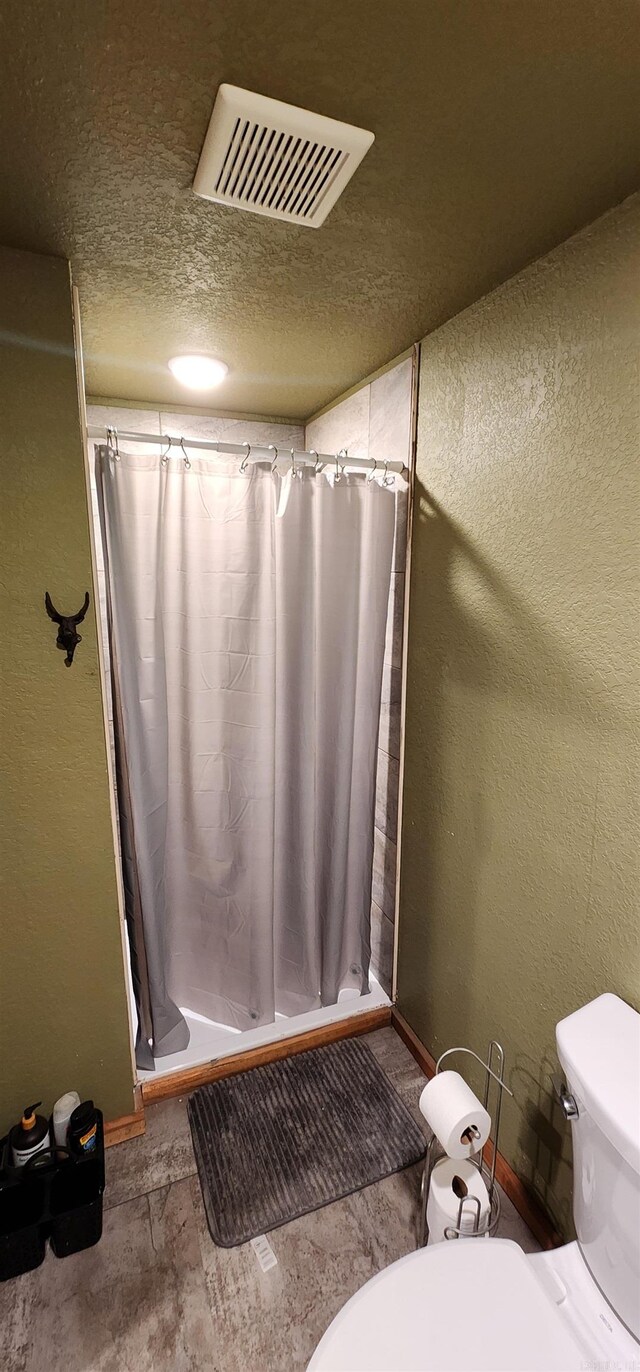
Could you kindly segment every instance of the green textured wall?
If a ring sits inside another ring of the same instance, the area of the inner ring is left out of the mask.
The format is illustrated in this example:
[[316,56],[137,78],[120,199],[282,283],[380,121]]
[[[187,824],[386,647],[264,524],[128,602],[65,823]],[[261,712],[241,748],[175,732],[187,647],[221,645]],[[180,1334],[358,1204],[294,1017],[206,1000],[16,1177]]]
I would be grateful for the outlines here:
[[67,1088],[94,1097],[111,1119],[132,1110],[132,1075],[117,901],[94,611],[89,610],[73,666],[67,670],[42,602],[46,588],[59,608],[76,611],[91,583],[90,549],[74,352],[70,277],[65,260],[0,249],[0,451],[2,455],[1,566],[2,640],[0,706],[2,801],[0,862],[2,951],[0,958],[0,1131],[14,1121],[23,1105],[41,1097],[47,1108]]
[[640,197],[633,198],[426,339],[422,346],[417,467],[418,484],[411,579],[399,962],[399,1008],[434,1055],[459,1042],[481,1051],[493,1033],[505,1043],[515,1101],[506,1103],[501,1150],[568,1233],[571,1221],[568,1133],[548,1093],[556,1021],[606,989],[638,1005],[640,978],[638,899],[638,637],[640,508],[638,374]]

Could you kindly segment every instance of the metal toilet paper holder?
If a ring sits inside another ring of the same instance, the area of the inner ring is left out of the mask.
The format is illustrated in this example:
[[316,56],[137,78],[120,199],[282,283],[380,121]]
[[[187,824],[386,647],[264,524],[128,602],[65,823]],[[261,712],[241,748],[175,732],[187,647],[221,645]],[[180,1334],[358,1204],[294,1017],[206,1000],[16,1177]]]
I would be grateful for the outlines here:
[[[484,1164],[482,1148],[467,1160],[477,1167],[486,1184],[489,1197],[489,1210],[482,1223],[480,1198],[468,1195],[461,1197],[456,1222],[444,1230],[445,1239],[485,1237],[494,1233],[500,1219],[500,1198],[495,1179],[503,1092],[514,1095],[504,1080],[504,1049],[495,1039],[489,1042],[486,1062],[470,1048],[458,1046],[445,1051],[437,1061],[435,1071],[437,1075],[444,1060],[455,1053],[468,1054],[477,1060],[485,1070],[486,1075],[483,1105],[488,1112],[491,1081],[496,1081],[495,1117],[491,1115],[492,1125],[487,1142],[491,1144],[491,1165]],[[425,1247],[429,1236],[427,1209],[432,1172],[438,1159],[437,1154],[447,1156],[433,1133],[427,1148],[421,1184],[418,1236],[418,1247]]]

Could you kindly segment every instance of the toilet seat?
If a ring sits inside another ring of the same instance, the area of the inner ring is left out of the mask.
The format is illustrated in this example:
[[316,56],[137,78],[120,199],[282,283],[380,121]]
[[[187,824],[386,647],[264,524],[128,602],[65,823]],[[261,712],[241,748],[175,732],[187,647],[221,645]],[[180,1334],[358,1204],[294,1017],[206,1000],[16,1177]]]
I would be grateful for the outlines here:
[[349,1300],[326,1332],[308,1366],[308,1372],[573,1372],[585,1367],[585,1357],[518,1245],[506,1239],[451,1241],[415,1251],[376,1275]]

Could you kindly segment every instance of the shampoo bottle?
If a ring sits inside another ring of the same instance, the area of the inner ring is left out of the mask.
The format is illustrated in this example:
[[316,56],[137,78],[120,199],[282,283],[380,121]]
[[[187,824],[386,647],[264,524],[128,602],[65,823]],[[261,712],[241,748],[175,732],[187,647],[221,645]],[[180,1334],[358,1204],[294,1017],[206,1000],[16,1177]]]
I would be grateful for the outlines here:
[[15,1167],[22,1167],[36,1154],[50,1147],[50,1135],[48,1122],[45,1117],[35,1113],[42,1101],[25,1108],[21,1121],[10,1130],[9,1141],[12,1160]]
[[83,1156],[96,1150],[98,1134],[98,1114],[91,1099],[78,1105],[73,1111],[69,1123],[67,1135],[68,1146],[72,1155]]

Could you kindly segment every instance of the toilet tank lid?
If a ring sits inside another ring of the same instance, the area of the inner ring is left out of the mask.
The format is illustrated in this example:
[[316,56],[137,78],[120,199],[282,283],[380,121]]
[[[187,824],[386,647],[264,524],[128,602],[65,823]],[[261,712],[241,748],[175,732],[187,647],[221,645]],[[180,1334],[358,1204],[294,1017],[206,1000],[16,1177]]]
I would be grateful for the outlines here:
[[556,1033],[558,1055],[570,1087],[577,1095],[591,1117],[618,1152],[636,1172],[640,1175],[640,1015],[616,995],[605,993],[558,1023]]

